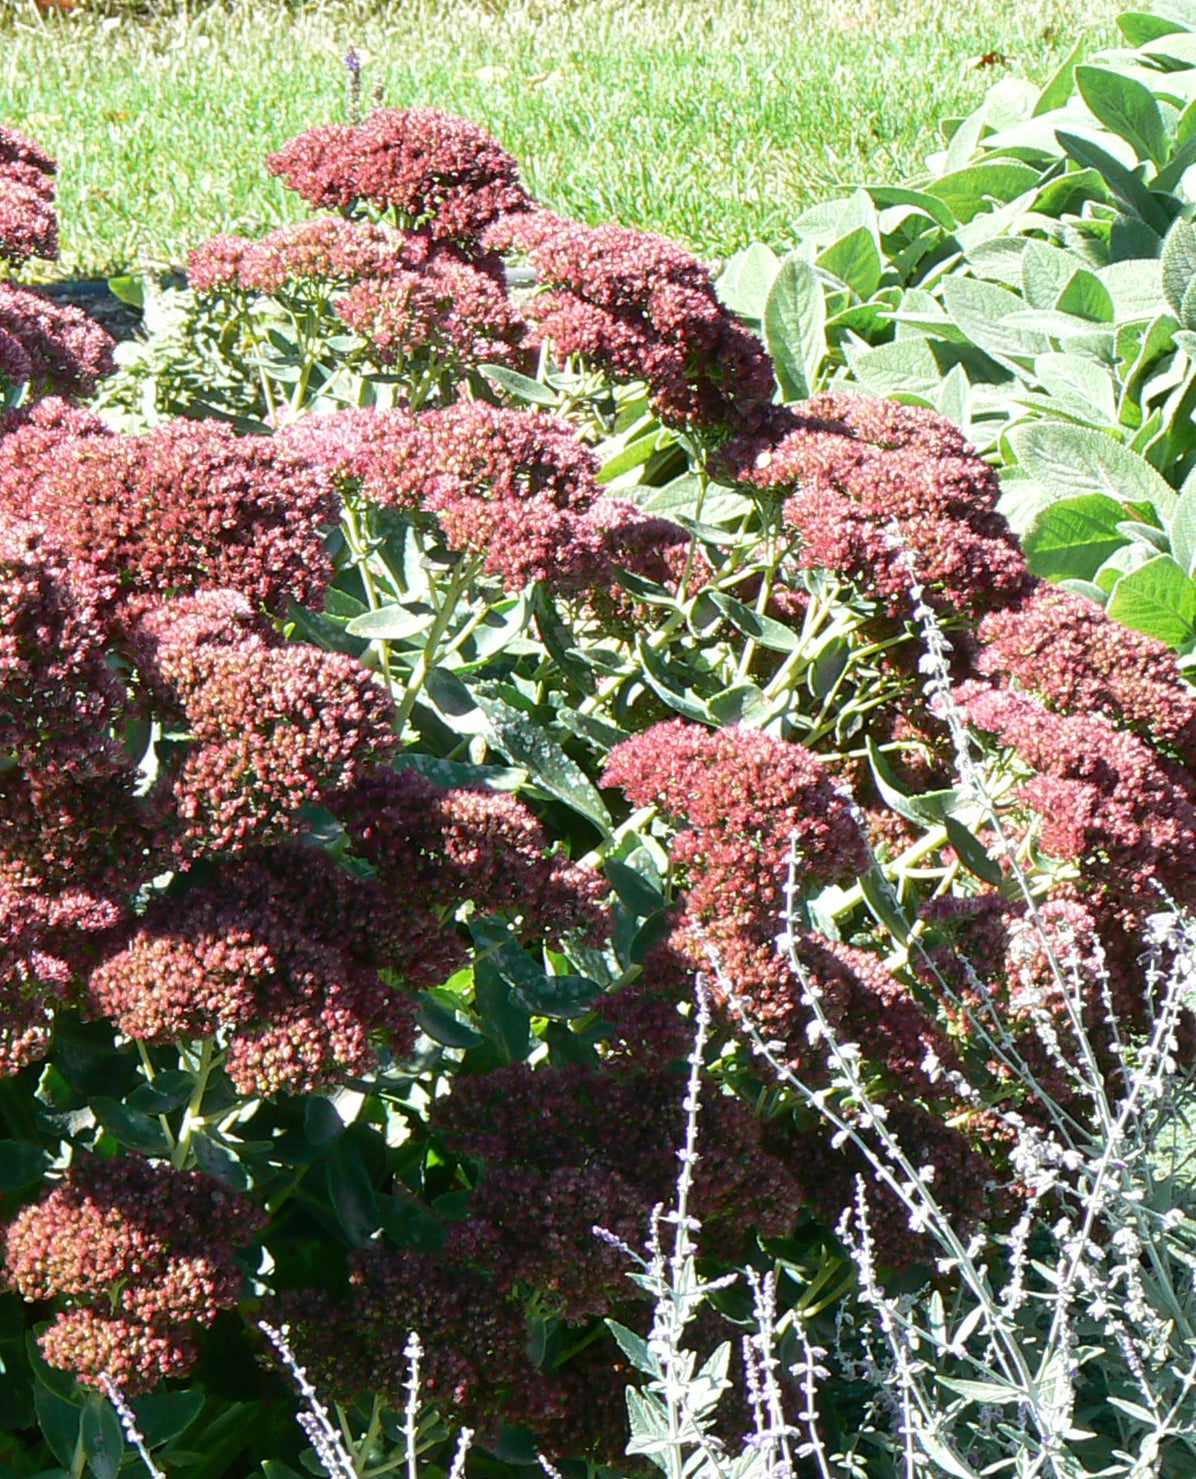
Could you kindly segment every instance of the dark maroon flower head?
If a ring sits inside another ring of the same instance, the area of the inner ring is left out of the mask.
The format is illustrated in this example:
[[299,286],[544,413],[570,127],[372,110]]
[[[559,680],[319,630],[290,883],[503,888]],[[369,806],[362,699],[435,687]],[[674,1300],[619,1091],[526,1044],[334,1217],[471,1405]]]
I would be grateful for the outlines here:
[[[878,1180],[863,1153],[851,1142],[833,1147],[822,1124],[805,1129],[783,1116],[770,1124],[766,1140],[769,1151],[788,1167],[802,1189],[804,1202],[830,1226],[836,1226],[845,1210],[855,1207],[858,1182],[864,1183],[870,1231],[881,1266],[900,1270],[913,1264],[925,1265],[941,1254],[938,1246],[927,1233],[910,1229],[910,1211],[899,1196]],[[907,1100],[886,1101],[887,1127],[916,1167],[933,1167],[932,1194],[960,1231],[993,1225],[1007,1208],[993,1186],[995,1178],[991,1159],[973,1145],[964,1131],[946,1122],[942,1113]]]
[[56,162],[33,141],[11,129],[0,125],[0,258],[17,268],[32,255],[53,260],[58,256],[58,222],[54,207]]
[[1036,582],[1021,602],[986,614],[977,631],[983,647],[975,663],[977,670],[1002,681],[1013,680],[1022,690],[1038,695],[1054,710],[1077,715],[1098,714],[1119,725],[1135,730],[1151,743],[1173,747],[1186,764],[1196,761],[1196,698],[1182,676],[1174,654],[1161,641],[1132,631],[1110,618],[1098,603],[1044,582]]
[[179,898],[154,902],[124,946],[91,974],[88,1000],[130,1036],[145,1041],[169,1041],[219,1033],[229,1036],[226,1069],[241,1092],[256,1095],[304,1092],[376,1069],[378,1040],[401,1056],[410,1050],[414,1030],[409,996],[384,980],[381,971],[402,975],[409,987],[441,981],[462,963],[463,953],[453,934],[426,910],[396,916],[377,884],[347,875],[320,849],[293,844],[226,861],[214,875]]
[[[609,1066],[536,1069],[520,1064],[463,1079],[433,1109],[433,1124],[449,1145],[481,1163],[481,1174],[467,1220],[451,1230],[445,1251],[484,1269],[500,1291],[530,1285],[542,1301],[574,1323],[605,1314],[626,1296],[626,1259],[592,1235],[596,1224],[639,1247],[649,1233],[652,1209],[670,1199],[677,1174],[676,1150],[684,1142],[683,1077],[674,1072],[637,1073]],[[699,1115],[700,1158],[696,1170],[693,1207],[703,1221],[707,1249],[739,1250],[742,1207],[752,1206],[754,1226],[770,1236],[789,1232],[799,1209],[790,1178],[760,1149],[760,1125],[741,1101],[710,1093]]]
[[1137,737],[1097,714],[1066,716],[1054,713],[1029,696],[968,682],[954,691],[968,722],[995,737],[1036,773],[1021,786],[1017,796],[1042,817],[1040,843],[1046,853],[1083,864],[1083,889],[1140,908],[1158,901],[1152,885],[1160,884],[1182,905],[1193,899],[1196,880],[1192,865],[1196,840],[1196,796],[1189,773]]
[[348,210],[364,200],[380,210],[391,210],[403,226],[425,228],[438,239],[473,244],[501,215],[529,210],[531,201],[519,180],[517,164],[484,129],[465,119],[430,108],[378,109],[359,124],[321,127],[296,135],[266,159],[268,169],[315,207]]
[[80,760],[71,771],[48,767],[13,767],[0,773],[0,878],[17,886],[45,892],[64,885],[132,893],[157,872],[151,850],[151,837],[136,791],[139,776],[137,765],[115,741],[97,744],[84,767]]
[[527,358],[521,346],[527,327],[502,284],[453,249],[440,248],[422,267],[362,279],[335,303],[336,312],[345,323],[369,342],[379,364],[388,365],[426,358],[443,366],[446,372],[456,376],[485,362],[522,365]]
[[286,224],[255,239],[220,234],[190,252],[187,280],[197,292],[239,290],[249,292],[276,293],[292,282],[310,280],[324,284],[349,284],[365,277],[380,277],[418,266],[427,254],[423,240],[385,225],[333,217]]
[[334,479],[338,485],[349,485],[369,501],[384,504],[407,504],[412,460],[426,457],[426,440],[418,418],[406,409],[347,408],[340,411],[306,416],[280,429],[274,440],[288,452]]
[[31,256],[54,261],[59,255],[58,216],[53,206],[38,189],[22,180],[13,178],[0,170],[0,258],[17,269]]
[[46,396],[0,413],[0,440],[3,444],[5,466],[19,455],[29,467],[40,466],[39,459],[62,442],[88,436],[111,437],[115,435],[105,422],[95,413],[59,396]]
[[114,342],[106,331],[75,306],[57,301],[40,292],[0,281],[0,330],[18,343],[29,362],[28,382],[36,395],[51,393],[84,397],[93,394],[100,380],[115,371]]
[[612,225],[592,227],[542,211],[502,221],[485,239],[495,249],[522,252],[532,263],[541,290],[525,306],[534,326],[533,340],[548,341],[559,356],[579,355],[607,370],[616,380],[644,380],[649,386],[657,413],[670,423],[742,429],[757,422],[773,398],[773,367],[762,345],[719,303],[709,270],[677,244],[661,236]]
[[275,612],[284,611],[290,600],[320,605],[331,571],[320,528],[336,521],[339,506],[330,481],[268,437],[238,437],[223,423],[175,421],[141,435],[65,437],[38,456],[30,479],[20,435],[0,439],[0,501],[15,513],[53,528],[68,550],[117,578],[124,597],[186,593],[209,587],[228,587]]
[[75,1306],[60,1316],[40,1341],[44,1357],[97,1386],[107,1379],[126,1391],[145,1391],[184,1368],[193,1354],[189,1336],[194,1327],[211,1325],[220,1310],[235,1305],[244,1280],[233,1253],[259,1230],[266,1219],[250,1201],[201,1171],[186,1172],[129,1157],[88,1161],[72,1166],[40,1200],[20,1211],[5,1232],[4,1249],[8,1280],[27,1301],[66,1296]]
[[356,203],[359,195],[354,176],[356,126],[349,124],[336,124],[316,127],[294,136],[266,158],[266,166],[270,173],[282,177],[286,187],[295,191],[310,205],[317,209],[347,210]]
[[471,899],[479,913],[510,912],[553,939],[576,928],[597,936],[607,927],[603,904],[609,889],[600,873],[548,852],[548,839],[533,813],[513,796],[480,788],[438,788],[414,771],[379,768],[352,789],[329,803],[343,822],[356,852],[374,866],[380,884],[397,907],[452,909]]
[[32,362],[24,347],[16,337],[4,330],[0,330],[0,379],[4,379],[15,385],[27,384],[32,376]]
[[421,1362],[424,1395],[449,1419],[490,1430],[504,1408],[509,1384],[523,1374],[527,1382],[539,1376],[526,1353],[527,1335],[523,1310],[497,1293],[478,1271],[430,1253],[379,1248],[351,1255],[349,1299],[339,1308],[320,1300],[312,1301],[314,1318],[304,1318],[303,1303],[295,1302],[287,1312],[296,1353],[322,1385],[339,1394],[377,1393],[390,1403],[402,1404],[410,1365],[406,1349],[410,1331],[438,1332],[435,1341],[424,1337],[425,1351]]
[[940,605],[979,612],[1018,596],[1030,583],[1019,546],[996,506],[999,489],[995,473],[968,446],[956,428],[932,411],[868,401],[854,394],[828,392],[786,413],[793,425],[777,441],[745,438],[724,450],[740,481],[762,490],[789,494],[784,506],[785,520],[800,538],[802,563],[834,572],[902,615],[908,614],[909,590],[916,576]]
[[4,879],[0,870],[0,1077],[8,1076],[43,1055],[49,1046],[52,1002],[69,998],[126,918],[120,898],[68,885],[50,892],[18,887]]
[[[887,1086],[907,1094],[933,1095],[942,1070],[959,1068],[958,1055],[942,1028],[918,1003],[909,987],[891,974],[878,956],[867,951],[811,933],[794,940],[794,949],[801,975],[766,942],[746,931],[739,937],[718,940],[721,969],[765,1038],[779,1043],[779,1058],[806,1082],[822,1082],[827,1075],[826,1051],[812,1025],[815,1013],[803,997],[808,987],[818,994],[823,1009],[840,1041],[856,1043],[867,1061],[882,1070]],[[682,925],[678,940],[698,934]],[[696,958],[700,954],[701,940],[695,937],[692,949]]]
[[0,124],[0,177],[20,179],[37,188],[45,199],[52,199],[54,194],[54,180],[57,173],[57,161],[33,140],[13,129]]
[[586,514],[588,518],[602,533],[603,543],[613,564],[675,592],[679,587],[683,571],[690,565],[689,592],[693,593],[704,585],[712,572],[710,561],[701,549],[695,549],[691,562],[689,553],[695,539],[686,529],[666,518],[648,513],[633,503],[606,496],[596,499]]
[[108,730],[124,707],[124,690],[104,660],[111,635],[103,616],[113,597],[113,583],[85,564],[69,561],[55,541],[34,524],[22,523],[0,513],[0,751],[22,764],[51,762],[59,768],[89,770],[95,750],[105,748]]

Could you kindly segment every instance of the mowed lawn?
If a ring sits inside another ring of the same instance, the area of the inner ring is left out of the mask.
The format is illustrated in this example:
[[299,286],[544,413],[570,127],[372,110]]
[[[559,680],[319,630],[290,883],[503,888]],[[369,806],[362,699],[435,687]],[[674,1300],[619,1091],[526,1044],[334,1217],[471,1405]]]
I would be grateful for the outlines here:
[[674,4],[664,0],[580,0],[573,5],[434,0],[387,0],[373,6],[245,0],[140,19],[75,12],[42,18],[30,0],[0,0],[0,119],[34,135],[60,157],[63,254],[54,274],[97,276],[148,261],[180,262],[190,246],[219,230],[252,232],[302,214],[304,207],[265,172],[260,156],[296,130],[346,116],[344,51],[355,45],[363,57],[365,102],[376,91],[391,105],[436,105],[485,123],[522,162],[526,181],[546,204],[591,221],[609,220],[665,231],[708,256],[720,256],[757,237],[782,246],[795,213],[849,184],[909,177],[935,142],[938,119],[968,111],[1003,74],[1045,81],[1083,34],[1094,48],[1115,43],[1113,0],[976,0],[954,5],[906,0],[737,0]]

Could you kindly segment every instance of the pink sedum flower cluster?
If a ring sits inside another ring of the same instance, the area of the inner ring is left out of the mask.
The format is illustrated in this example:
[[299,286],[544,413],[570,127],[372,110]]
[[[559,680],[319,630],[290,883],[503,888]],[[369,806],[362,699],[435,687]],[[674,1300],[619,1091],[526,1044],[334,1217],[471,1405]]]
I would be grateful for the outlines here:
[[995,472],[972,451],[957,428],[935,412],[838,391],[825,393],[775,417],[767,435],[742,438],[722,450],[723,462],[748,487],[785,495],[784,521],[800,541],[799,558],[805,566],[832,571],[897,615],[908,615],[910,587],[916,574],[932,601],[946,611],[977,614],[1018,597],[1030,583],[1020,548],[996,506],[999,489]]
[[773,393],[773,364],[760,343],[718,302],[710,272],[695,257],[667,238],[618,226],[589,226],[542,211],[502,219],[485,238],[491,247],[524,255],[535,270],[540,291],[529,300],[526,310],[534,328],[532,343],[549,343],[558,356],[579,356],[617,379],[646,381],[657,413],[669,424],[741,431],[756,426],[765,414]]
[[53,529],[70,554],[116,580],[122,598],[175,595],[217,586],[241,591],[250,602],[281,614],[290,600],[319,604],[332,570],[322,539],[322,527],[335,522],[340,509],[331,484],[268,437],[238,436],[223,423],[176,420],[142,434],[115,436],[89,427],[76,433],[66,421],[58,435],[0,436],[0,508]]
[[557,587],[578,588],[610,575],[607,542],[600,520],[590,517],[600,502],[596,455],[577,438],[568,422],[541,413],[493,407],[485,402],[464,401],[419,413],[350,411],[297,423],[282,436],[286,444],[358,491],[371,502],[435,514],[450,548],[480,556],[484,570],[515,589],[537,579]]
[[115,371],[114,342],[106,331],[75,306],[56,301],[44,293],[9,282],[0,282],[0,373],[12,381],[28,384],[36,395],[51,392],[68,396],[87,396],[94,393],[100,380]]
[[435,238],[474,247],[483,231],[502,216],[529,210],[530,199],[519,180],[517,164],[483,128],[468,120],[430,108],[378,109],[357,125],[336,125],[314,128],[290,139],[266,159],[268,169],[315,208],[352,212],[364,203],[393,214],[398,225],[408,228],[425,228]]
[[48,1364],[75,1372],[89,1385],[111,1383],[127,1394],[150,1390],[163,1375],[183,1375],[195,1361],[194,1329],[212,1324],[219,1312],[236,1304],[244,1278],[233,1256],[263,1225],[266,1217],[246,1198],[199,1171],[184,1172],[131,1157],[88,1161],[73,1165],[40,1200],[20,1211],[4,1232],[5,1267],[11,1284],[27,1301],[63,1297],[71,1302],[38,1340]]
[[53,260],[58,257],[58,219],[54,209],[56,161],[31,140],[14,130],[0,125],[0,257],[16,269],[32,256]]
[[[108,334],[76,307],[56,301],[46,294],[8,280],[0,281],[0,383],[28,386],[35,397],[52,391],[78,397],[92,394],[99,380],[114,371],[113,342]],[[17,270],[32,256],[53,260],[58,257],[58,219],[54,206],[57,163],[31,139],[0,124],[0,261]]]

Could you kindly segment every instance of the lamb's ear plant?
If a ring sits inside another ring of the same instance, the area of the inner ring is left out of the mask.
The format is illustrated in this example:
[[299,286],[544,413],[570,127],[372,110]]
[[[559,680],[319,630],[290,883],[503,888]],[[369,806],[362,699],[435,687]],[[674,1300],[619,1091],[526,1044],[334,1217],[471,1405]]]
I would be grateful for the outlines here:
[[999,82],[970,117],[943,122],[944,146],[913,181],[867,183],[851,195],[811,208],[794,223],[796,243],[786,255],[756,243],[729,261],[720,283],[724,300],[764,335],[776,362],[783,398],[796,400],[824,386],[847,383],[949,414],[1002,470],[1003,510],[1024,541],[1031,570],[1102,602],[1116,618],[1188,655],[1196,650],[1194,509],[1196,352],[1196,228],[1192,224],[1196,154],[1196,6],[1167,0],[1148,13],[1128,12],[1118,21],[1127,45],[1086,57],[1083,40],[1042,90],[1012,77]]

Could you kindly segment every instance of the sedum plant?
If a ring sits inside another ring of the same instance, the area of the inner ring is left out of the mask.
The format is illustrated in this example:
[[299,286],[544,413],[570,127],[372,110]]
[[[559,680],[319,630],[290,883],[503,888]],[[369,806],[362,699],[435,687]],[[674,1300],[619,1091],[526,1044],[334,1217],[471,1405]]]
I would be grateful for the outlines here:
[[[698,1453],[741,1452],[795,1360],[725,1343],[758,1312],[800,1348],[808,1388],[854,1287],[920,1289],[938,1254],[883,1162],[821,1112],[874,1113],[933,1179],[952,1228],[1013,1239],[1028,1210],[1012,1117],[1073,1144],[1091,1122],[1088,1083],[1117,1099],[1122,1048],[1147,1053],[1161,1008],[1144,969],[1162,896],[1190,908],[1196,821],[1196,704],[1173,648],[1036,574],[1002,509],[999,476],[940,411],[835,389],[817,394],[766,322],[774,353],[719,300],[711,270],[662,237],[565,220],[527,195],[514,161],[474,125],[427,110],[384,110],[281,142],[270,165],[324,215],[256,241],[223,238],[196,248],[187,290],[162,290],[163,322],[87,407],[11,360],[0,440],[0,1040],[1,1424],[16,1471],[111,1479],[143,1458],[198,1478],[351,1465],[365,1479],[414,1463],[502,1476],[546,1459],[573,1472],[623,1464],[626,1369],[652,1358],[637,1455],[689,1472],[654,1424]],[[890,1451],[870,1415],[891,1373],[843,1337],[807,1442],[887,1479]],[[670,1283],[703,1296],[665,1318],[659,1258],[630,1285],[624,1249],[643,1247],[676,1183],[676,1146],[695,1136]],[[275,1354],[326,1399],[345,1452],[318,1419],[300,1431]],[[861,1174],[869,1179],[869,1250],[836,1229]],[[702,1053],[692,1052],[694,973],[714,975]],[[750,1052],[756,1028],[787,1076],[778,1084]],[[704,1054],[712,1080],[699,1108],[683,1087]],[[824,1044],[855,1043],[849,1091]],[[705,1383],[699,1420],[686,1428],[680,1391]],[[410,1331],[425,1345],[413,1379]]]

